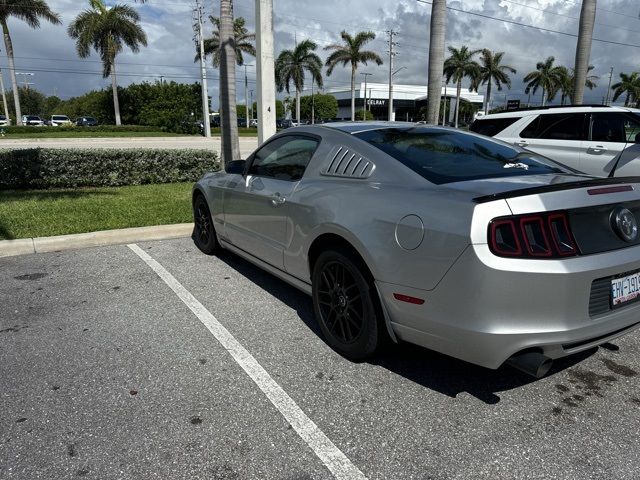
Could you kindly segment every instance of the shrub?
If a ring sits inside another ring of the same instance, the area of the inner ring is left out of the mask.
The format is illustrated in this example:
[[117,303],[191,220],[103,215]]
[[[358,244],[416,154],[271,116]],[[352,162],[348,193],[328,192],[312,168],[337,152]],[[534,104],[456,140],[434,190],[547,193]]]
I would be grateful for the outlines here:
[[54,127],[42,126],[44,127],[26,126],[14,126],[0,127],[7,135],[21,133],[28,133],[33,134],[44,133],[54,131],[67,131],[72,130],[82,132],[161,132],[165,130],[163,128],[151,126],[133,125],[123,125],[119,126],[113,125],[100,125],[93,127],[77,127],[74,125],[70,125]]
[[196,181],[207,171],[219,170],[219,161],[216,152],[201,150],[162,150],[118,149],[19,149],[21,150],[0,151],[0,189],[35,188],[61,188],[115,186]]

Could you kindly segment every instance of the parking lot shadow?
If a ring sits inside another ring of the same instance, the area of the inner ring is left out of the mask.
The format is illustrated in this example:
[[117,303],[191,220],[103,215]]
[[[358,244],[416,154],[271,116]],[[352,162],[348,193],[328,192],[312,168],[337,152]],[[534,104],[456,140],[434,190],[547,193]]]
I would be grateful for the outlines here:
[[[380,366],[395,374],[422,386],[453,398],[465,392],[487,404],[495,404],[501,401],[499,393],[523,386],[536,381],[533,377],[507,366],[503,366],[496,370],[492,370],[477,366],[431,350],[407,343],[388,346],[380,353],[368,360],[369,363]],[[301,320],[320,338],[324,339],[316,321],[310,297],[245,260],[229,252],[223,252],[217,257],[239,273],[296,311]],[[597,347],[556,361],[547,376],[553,375],[579,363],[596,352]]]

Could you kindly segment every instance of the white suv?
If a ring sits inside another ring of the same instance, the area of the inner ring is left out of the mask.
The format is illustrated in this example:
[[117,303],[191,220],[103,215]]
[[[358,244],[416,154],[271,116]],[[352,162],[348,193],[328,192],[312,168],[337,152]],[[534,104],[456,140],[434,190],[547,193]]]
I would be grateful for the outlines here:
[[51,118],[51,125],[54,126],[60,126],[71,125],[71,122],[69,118],[65,115],[52,115]]
[[533,151],[590,175],[608,176],[616,164],[615,176],[640,176],[640,110],[626,107],[586,106],[576,107],[549,107],[517,110],[496,114],[487,115],[478,119],[471,125],[470,130],[480,134],[491,136],[501,140]]

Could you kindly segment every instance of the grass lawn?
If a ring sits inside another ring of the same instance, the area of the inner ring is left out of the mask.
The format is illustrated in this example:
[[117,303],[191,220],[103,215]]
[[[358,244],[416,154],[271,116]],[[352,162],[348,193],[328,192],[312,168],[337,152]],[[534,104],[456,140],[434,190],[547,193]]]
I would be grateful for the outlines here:
[[129,131],[117,132],[103,132],[75,130],[68,130],[62,131],[48,130],[44,131],[19,133],[7,133],[4,137],[0,137],[0,143],[5,139],[10,139],[65,138],[99,138],[122,137],[168,137],[191,136],[191,135],[178,134],[165,132],[133,132]]
[[190,202],[192,183],[150,185],[96,188],[11,191],[0,191],[0,240],[69,234],[122,228],[191,222],[192,218]]

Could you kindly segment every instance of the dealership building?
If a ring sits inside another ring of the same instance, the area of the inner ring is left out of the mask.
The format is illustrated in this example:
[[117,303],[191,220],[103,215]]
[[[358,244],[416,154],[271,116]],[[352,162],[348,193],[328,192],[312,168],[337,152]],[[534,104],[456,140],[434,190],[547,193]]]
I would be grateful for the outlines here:
[[[418,113],[422,107],[426,106],[427,92],[427,86],[393,84],[393,108],[394,120],[401,121],[416,121],[420,120]],[[365,93],[367,107],[371,112],[376,120],[388,120],[388,109],[389,89],[388,84],[374,83],[367,83],[365,92],[365,83],[363,82],[356,86],[355,97],[356,111],[362,110],[365,104]],[[337,119],[351,119],[351,89],[330,89],[326,92],[332,95],[338,100],[338,110]],[[447,108],[447,114],[449,121],[453,121],[453,111],[455,106],[456,86],[451,87],[443,87],[441,95],[449,100],[449,104]],[[469,92],[467,88],[463,88],[461,92],[461,101],[471,102],[481,108],[484,100],[484,96],[475,92]]]

